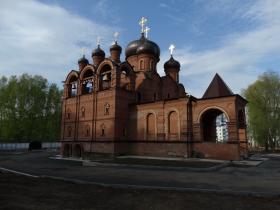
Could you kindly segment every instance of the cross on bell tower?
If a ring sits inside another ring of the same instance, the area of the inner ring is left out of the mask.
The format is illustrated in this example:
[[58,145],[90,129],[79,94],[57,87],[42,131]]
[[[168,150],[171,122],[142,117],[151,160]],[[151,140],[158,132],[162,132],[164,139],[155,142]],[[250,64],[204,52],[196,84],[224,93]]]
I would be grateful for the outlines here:
[[119,32],[115,32],[114,35],[114,39],[115,43],[117,43],[119,36]]

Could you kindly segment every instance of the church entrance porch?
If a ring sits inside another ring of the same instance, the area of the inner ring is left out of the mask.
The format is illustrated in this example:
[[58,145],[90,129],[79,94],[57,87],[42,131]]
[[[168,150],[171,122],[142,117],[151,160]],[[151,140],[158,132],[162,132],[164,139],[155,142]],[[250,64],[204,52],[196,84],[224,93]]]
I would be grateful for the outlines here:
[[203,113],[200,124],[201,124],[203,140],[206,142],[217,142],[224,143],[228,141],[228,123],[229,119],[228,118],[224,112],[218,109],[209,109]]

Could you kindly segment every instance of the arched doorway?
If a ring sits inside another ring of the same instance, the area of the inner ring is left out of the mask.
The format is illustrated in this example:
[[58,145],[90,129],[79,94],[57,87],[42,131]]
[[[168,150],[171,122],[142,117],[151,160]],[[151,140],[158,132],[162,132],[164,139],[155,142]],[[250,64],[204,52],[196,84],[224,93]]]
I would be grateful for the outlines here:
[[227,142],[228,140],[229,133],[228,132],[228,124],[229,120],[226,114],[222,111],[219,109],[213,108],[205,111],[202,115],[200,122],[202,130],[202,135],[203,141],[208,142]]
[[69,144],[65,144],[63,148],[63,157],[69,157],[71,154],[70,148]]
[[81,158],[82,156],[82,149],[80,145],[76,144],[74,147],[73,152],[73,157],[77,158]]

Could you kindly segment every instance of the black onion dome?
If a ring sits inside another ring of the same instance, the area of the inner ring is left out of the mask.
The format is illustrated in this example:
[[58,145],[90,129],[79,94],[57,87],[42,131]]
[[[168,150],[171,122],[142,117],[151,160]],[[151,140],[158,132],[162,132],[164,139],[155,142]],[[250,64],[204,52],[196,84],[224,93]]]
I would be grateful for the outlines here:
[[126,56],[127,57],[138,54],[146,53],[151,54],[153,54],[158,57],[160,56],[160,50],[159,46],[155,43],[151,41],[146,38],[145,37],[143,33],[142,33],[141,37],[139,40],[135,40],[129,43],[126,48],[125,52]]
[[173,68],[180,69],[180,63],[174,59],[172,55],[171,54],[171,58],[166,62],[165,61],[164,68],[165,69]]
[[135,40],[131,42],[127,45],[127,46],[125,50],[126,57],[133,56],[131,55],[136,55],[137,53],[136,54],[137,49],[141,44],[141,40]]
[[141,44],[137,49],[136,53],[139,54],[152,54],[158,57],[160,56],[160,50],[157,44],[147,39],[144,39],[146,40],[142,43]]
[[85,57],[85,55],[83,55],[83,57],[78,60],[78,64],[81,63],[89,64],[89,62]]
[[105,53],[100,47],[100,45],[98,45],[98,47],[92,51],[92,58],[94,56],[98,56],[105,57]]
[[121,52],[122,50],[121,46],[119,45],[118,44],[116,40],[115,43],[110,46],[110,51],[116,50]]

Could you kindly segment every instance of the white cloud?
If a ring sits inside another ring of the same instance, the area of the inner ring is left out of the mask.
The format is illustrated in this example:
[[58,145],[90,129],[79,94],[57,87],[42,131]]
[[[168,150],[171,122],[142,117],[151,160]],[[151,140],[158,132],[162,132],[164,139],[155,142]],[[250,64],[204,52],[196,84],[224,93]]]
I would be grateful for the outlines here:
[[77,61],[82,52],[81,48],[85,47],[87,50],[87,56],[89,60],[92,49],[96,46],[96,37],[101,36],[103,41],[102,46],[106,51],[113,38],[114,27],[101,25],[95,22],[69,12],[60,6],[44,4],[33,0],[26,1],[16,0],[9,0],[1,3],[0,12],[0,41],[1,45],[0,52],[0,75],[6,75],[21,74],[26,72],[32,74],[40,74],[54,82],[58,82],[63,81],[69,70],[77,67]]
[[[258,1],[245,13],[244,13],[242,18],[246,18],[253,21],[257,21],[258,25],[253,30],[225,37],[220,47],[212,50],[196,52],[192,52],[189,48],[179,48],[176,52],[175,56],[178,61],[180,61],[182,66],[180,74],[182,79],[186,82],[187,91],[197,96],[202,96],[203,92],[207,87],[215,73],[218,72],[235,92],[240,92],[241,88],[245,88],[256,79],[260,71],[264,71],[268,69],[264,69],[260,70],[258,65],[261,61],[270,57],[274,57],[279,60],[280,58],[280,12],[280,1],[276,0],[272,0],[268,1]],[[165,52],[163,56],[167,53]]]

